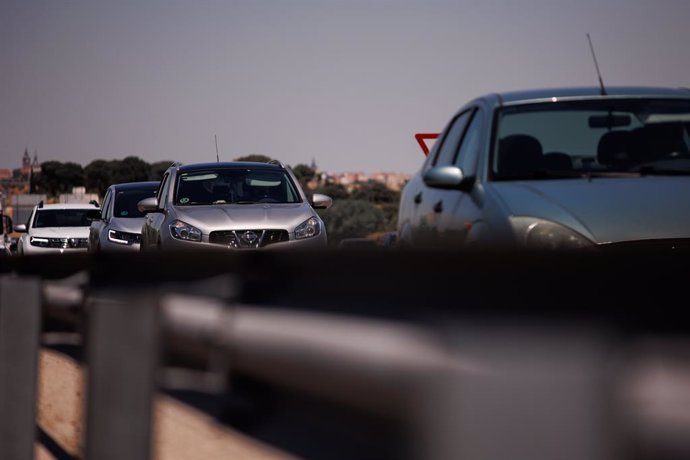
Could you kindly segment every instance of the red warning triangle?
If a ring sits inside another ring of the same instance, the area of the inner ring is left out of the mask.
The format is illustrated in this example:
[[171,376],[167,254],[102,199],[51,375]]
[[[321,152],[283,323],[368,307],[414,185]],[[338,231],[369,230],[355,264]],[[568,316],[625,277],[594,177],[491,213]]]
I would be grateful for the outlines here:
[[415,137],[421,148],[425,156],[428,156],[430,150],[428,144],[427,146],[426,140],[433,140],[438,139],[439,133],[416,133]]

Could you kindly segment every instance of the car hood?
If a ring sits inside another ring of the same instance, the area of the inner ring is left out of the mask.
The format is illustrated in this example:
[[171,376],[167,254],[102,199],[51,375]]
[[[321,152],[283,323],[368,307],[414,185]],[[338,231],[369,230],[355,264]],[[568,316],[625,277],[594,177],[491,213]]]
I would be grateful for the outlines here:
[[124,232],[130,233],[141,234],[142,227],[144,223],[145,217],[137,217],[135,218],[112,218],[108,226],[111,229]]
[[253,229],[283,229],[293,232],[295,227],[316,214],[308,203],[299,203],[297,204],[264,204],[226,205],[176,207],[176,214],[178,219],[201,229],[203,233],[218,230]]
[[574,229],[597,243],[601,243],[669,238],[690,238],[690,200],[683,199],[690,194],[690,177],[671,177],[648,176],[636,178],[603,178],[514,182],[494,182],[495,189],[511,216],[533,216],[556,222]]
[[89,238],[89,227],[47,227],[45,228],[37,228],[31,229],[30,236],[48,238]]

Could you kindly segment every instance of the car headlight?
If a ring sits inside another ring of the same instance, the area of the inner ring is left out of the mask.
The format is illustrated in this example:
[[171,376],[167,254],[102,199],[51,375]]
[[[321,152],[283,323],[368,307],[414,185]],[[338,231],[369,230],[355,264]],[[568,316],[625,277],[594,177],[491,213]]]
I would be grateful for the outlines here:
[[594,247],[594,243],[584,236],[573,230],[557,223],[541,219],[529,217],[511,217],[510,222],[517,238],[518,244],[522,247],[529,249],[546,250],[558,250],[581,249]]
[[32,246],[43,247],[45,248],[50,247],[50,239],[46,238],[38,237],[32,237],[34,236],[30,237],[29,241]]
[[177,220],[170,224],[170,228],[171,234],[174,238],[186,241],[191,241],[200,242],[201,240],[202,234],[201,230],[182,221]]
[[301,239],[314,237],[320,234],[321,230],[321,225],[319,219],[315,217],[312,217],[307,220],[299,225],[295,229],[295,239]]
[[140,234],[119,231],[110,229],[108,232],[108,240],[118,244],[129,245],[137,243],[140,243],[141,238]]

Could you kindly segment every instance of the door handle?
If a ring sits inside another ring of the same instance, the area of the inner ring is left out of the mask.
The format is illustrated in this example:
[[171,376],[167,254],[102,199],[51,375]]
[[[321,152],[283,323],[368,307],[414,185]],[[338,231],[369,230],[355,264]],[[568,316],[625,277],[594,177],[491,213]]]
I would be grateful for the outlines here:
[[422,193],[420,190],[414,197],[414,203],[416,204],[420,204],[422,201]]
[[441,213],[443,210],[443,203],[441,200],[434,205],[434,212],[439,213]]

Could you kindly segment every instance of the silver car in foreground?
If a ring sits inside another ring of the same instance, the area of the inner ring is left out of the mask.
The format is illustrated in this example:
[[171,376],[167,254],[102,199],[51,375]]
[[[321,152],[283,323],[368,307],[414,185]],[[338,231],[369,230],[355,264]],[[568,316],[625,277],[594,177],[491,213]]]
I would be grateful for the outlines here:
[[176,250],[218,249],[299,248],[325,248],[327,244],[326,230],[323,222],[314,209],[328,208],[333,201],[325,195],[315,194],[310,202],[290,169],[279,162],[268,163],[238,162],[173,165],[165,172],[157,196],[143,200],[139,204],[139,209],[147,214],[143,225],[141,250],[158,248]]
[[146,198],[155,196],[160,182],[154,181],[115,184],[110,186],[105,193],[101,210],[93,212],[90,217],[93,219],[91,223],[89,237],[89,252],[96,252],[101,251],[140,250],[141,230],[144,220],[144,214],[138,208],[138,202]]
[[401,197],[398,225],[399,241],[406,246],[560,249],[591,248],[681,249],[690,247],[690,145],[690,89],[616,87],[550,89],[486,95],[469,102],[453,117],[433,147],[421,169],[405,187]]
[[15,231],[22,233],[17,245],[17,251],[19,255],[27,255],[87,251],[90,220],[87,215],[98,208],[95,204],[44,204],[40,202],[33,210],[26,224],[15,225]]

